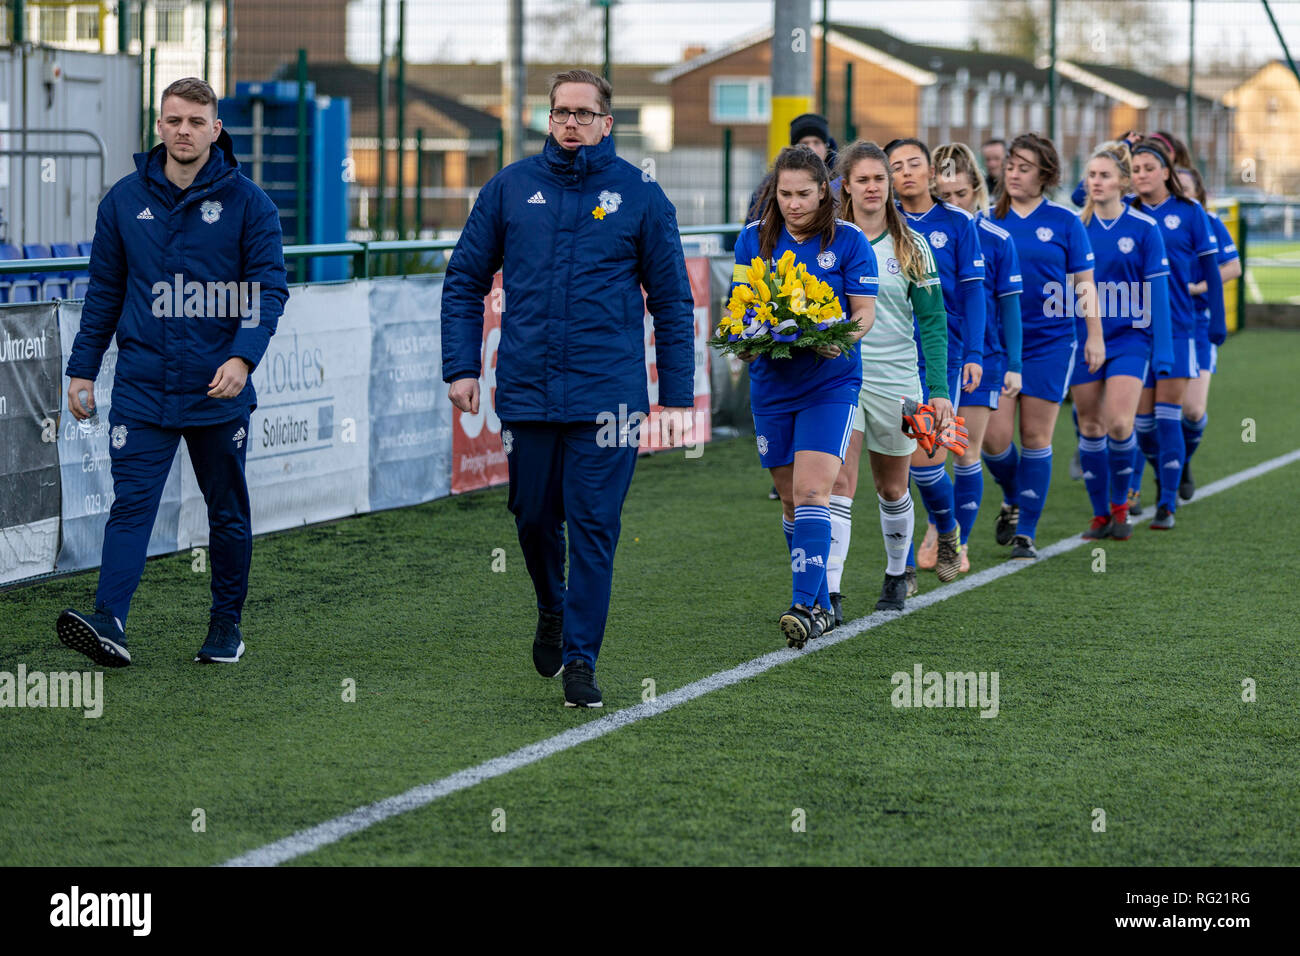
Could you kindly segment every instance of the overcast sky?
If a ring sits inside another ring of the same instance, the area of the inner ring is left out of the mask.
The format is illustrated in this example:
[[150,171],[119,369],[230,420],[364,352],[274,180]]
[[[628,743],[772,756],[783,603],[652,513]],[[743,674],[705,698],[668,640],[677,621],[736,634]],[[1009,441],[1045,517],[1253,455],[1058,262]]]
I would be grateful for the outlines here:
[[[683,46],[690,44],[720,45],[771,23],[772,3],[749,0],[619,0],[613,12],[615,61],[629,62],[671,62],[680,59]],[[408,0],[408,61],[497,61],[504,56],[507,0]],[[831,19],[880,27],[912,41],[965,47],[973,36],[971,14],[978,0],[831,0]],[[1198,59],[1217,53],[1246,51],[1262,61],[1283,55],[1260,0],[1196,0]],[[354,0],[349,10],[349,58],[360,61],[376,61],[378,45],[379,0]],[[1147,0],[1161,7],[1168,29],[1168,49],[1186,48],[1188,0]],[[1300,0],[1270,0],[1293,57],[1300,57]],[[562,6],[572,6],[572,0],[525,0],[525,18]],[[593,12],[570,28],[589,33],[599,50],[599,14]],[[396,34],[397,0],[389,0],[390,44]],[[813,18],[820,18],[821,0],[812,0]],[[908,19],[894,19],[902,12]]]

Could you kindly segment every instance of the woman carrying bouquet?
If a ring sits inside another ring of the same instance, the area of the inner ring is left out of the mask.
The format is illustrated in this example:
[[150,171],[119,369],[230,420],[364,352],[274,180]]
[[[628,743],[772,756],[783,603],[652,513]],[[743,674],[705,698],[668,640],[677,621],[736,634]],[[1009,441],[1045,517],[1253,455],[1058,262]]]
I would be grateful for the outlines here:
[[[831,532],[829,501],[832,486],[848,449],[862,375],[859,341],[873,325],[877,276],[876,259],[860,228],[835,218],[827,167],[815,153],[801,146],[782,149],[775,162],[776,188],[759,220],[748,224],[737,239],[731,315],[733,332],[743,324],[745,344],[740,356],[751,363],[751,401],[760,465],[769,469],[783,505],[783,526],[791,559],[793,591],[790,609],[779,618],[788,646],[799,647],[833,627],[826,578]],[[835,326],[844,346],[807,344],[825,340],[815,329]],[[796,314],[801,320],[779,319],[778,311]]]

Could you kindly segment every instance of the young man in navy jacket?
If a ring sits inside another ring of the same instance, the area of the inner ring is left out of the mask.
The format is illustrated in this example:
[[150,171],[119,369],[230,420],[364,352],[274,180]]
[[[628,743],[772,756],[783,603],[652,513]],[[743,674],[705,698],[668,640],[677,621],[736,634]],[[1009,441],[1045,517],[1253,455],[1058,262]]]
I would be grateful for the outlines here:
[[208,635],[195,661],[237,662],[245,649],[239,625],[247,590],[252,541],[250,506],[244,471],[255,392],[249,376],[265,352],[288,297],[278,210],[265,193],[242,173],[217,114],[217,99],[209,84],[195,77],[176,81],[163,92],[157,129],[162,144],[135,156],[136,171],[116,183],[99,205],[81,324],[67,365],[69,409],[81,421],[95,414],[94,382],[110,340],[116,335],[119,351],[109,419],[110,453],[115,496],[106,527],[94,613],[65,610],[56,622],[59,640],[106,667],[130,664],[124,631],[131,599],[143,572],[148,542],[164,485],[180,439],[184,437],[209,511],[212,602]]
[[[641,420],[649,408],[644,343],[644,309],[653,315],[663,440],[669,443],[684,433],[694,402],[694,310],[674,209],[657,183],[614,153],[610,83],[586,70],[571,70],[552,77],[550,133],[542,153],[509,165],[483,186],[446,270],[442,303],[442,369],[452,403],[469,414],[478,413],[485,298],[497,269],[503,269],[504,307],[497,359],[495,399],[510,478],[509,508],[515,516],[522,551],[537,594],[539,618],[533,646],[534,667],[546,678],[563,672],[566,707],[600,707],[603,702],[593,674],[606,623],[621,510],[635,467]],[[566,525],[569,557],[567,587],[565,576]]]

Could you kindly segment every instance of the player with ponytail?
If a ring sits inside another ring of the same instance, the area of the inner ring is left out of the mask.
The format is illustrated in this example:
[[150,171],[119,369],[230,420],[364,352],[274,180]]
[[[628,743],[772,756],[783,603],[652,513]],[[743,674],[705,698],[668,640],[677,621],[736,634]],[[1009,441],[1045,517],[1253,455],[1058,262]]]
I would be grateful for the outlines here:
[[[1173,365],[1169,313],[1169,268],[1161,233],[1154,219],[1125,203],[1124,197],[1131,184],[1132,162],[1127,142],[1119,141],[1100,145],[1087,164],[1085,177],[1088,193],[1081,217],[1095,256],[1095,272],[1099,307],[1105,338],[1106,363],[1096,371],[1076,365],[1070,389],[1078,417],[1080,461],[1094,517],[1082,536],[1087,540],[1131,537],[1127,496],[1135,448],[1134,419],[1148,367],[1154,367],[1157,376],[1167,376]],[[1076,335],[1082,335],[1081,323],[1076,319]]]
[[[908,225],[928,241],[940,276],[949,333],[947,375],[948,390],[955,408],[959,406],[963,396],[981,385],[985,331],[984,262],[973,215],[956,206],[934,200],[935,171],[928,148],[917,139],[896,139],[884,148],[890,162],[894,189]],[[960,573],[960,537],[953,484],[944,467],[946,453],[941,450],[931,458],[919,450],[913,457],[911,476],[917,484],[930,519],[924,539],[914,558],[909,555],[908,566],[934,569],[941,582],[951,581]],[[924,351],[917,352],[926,380]]]
[[981,452],[990,415],[995,413],[1002,399],[1013,400],[1021,388],[1022,344],[1020,306],[1022,283],[1018,258],[1009,233],[988,219],[989,203],[984,179],[968,146],[959,142],[938,147],[934,153],[939,198],[976,215],[976,223],[985,265],[986,329],[982,380],[976,389],[962,397],[961,405],[970,441],[968,449],[954,464],[955,501],[961,533],[961,572],[970,570],[968,543],[983,497],[983,470]]
[[[990,419],[987,443],[1003,451],[985,457],[1002,488],[1014,490],[1004,501],[998,524],[998,541],[1012,544],[1011,559],[1030,560],[1038,558],[1033,538],[1050,487],[1053,429],[1078,356],[1094,374],[1105,361],[1105,344],[1097,309],[1092,250],[1082,222],[1070,209],[1045,199],[1045,192],[1059,185],[1061,164],[1053,142],[1030,132],[1013,139],[1008,157],[1003,191],[991,218],[1012,236],[1020,262],[1024,291],[1021,297],[1023,344],[1023,383],[1020,395]],[[1013,405],[1018,407],[1022,448],[1016,453],[1012,431]],[[1084,341],[1080,344],[1073,314],[1082,310]],[[1014,521],[1014,534],[1006,534]]]
[[[1207,409],[1211,374],[1217,371],[1218,346],[1209,339],[1210,313],[1205,281],[1199,281],[1190,285],[1197,314],[1197,352],[1199,376],[1190,381],[1184,395],[1182,424],[1185,446],[1184,468],[1179,485],[1179,498],[1190,501],[1195,491],[1195,483],[1190,467],[1190,461],[1199,444],[1208,420]],[[1208,215],[1219,246],[1218,264],[1222,281],[1226,283],[1242,276],[1240,257],[1231,234],[1219,216],[1211,209],[1202,177],[1195,167],[1177,169],[1187,194],[1194,196]]]
[[917,442],[903,434],[901,397],[921,402],[923,394],[918,372],[913,315],[926,359],[927,384],[940,429],[953,417],[946,378],[948,331],[937,267],[926,241],[908,227],[894,202],[887,156],[875,143],[858,141],[841,152],[837,171],[842,180],[841,217],[861,228],[873,248],[880,271],[874,323],[861,342],[862,382],[849,449],[830,496],[832,540],[827,572],[830,600],[838,619],[842,617],[840,585],[850,540],[852,503],[856,490],[862,446],[866,445],[877,496],[886,556],[885,578],[876,610],[902,610],[907,595],[906,558],[914,524],[912,499],[908,491],[909,464]]
[[833,628],[825,570],[831,537],[829,498],[836,476],[846,456],[862,378],[860,339],[872,326],[877,285],[876,260],[859,227],[835,217],[827,166],[811,149],[790,146],[779,153],[774,164],[774,183],[762,219],[747,224],[736,240],[733,286],[747,284],[746,273],[755,257],[770,267],[788,252],[813,276],[830,286],[854,325],[853,346],[845,353],[837,347],[795,348],[790,358],[751,357],[750,400],[760,464],[769,470],[783,504],[783,523],[791,569],[793,594],[790,609],[779,617],[780,628],[789,646],[799,647]]
[[1144,457],[1155,469],[1159,491],[1158,510],[1150,525],[1153,531],[1172,528],[1178,501],[1177,490],[1183,471],[1186,449],[1182,428],[1182,402],[1189,381],[1199,377],[1196,343],[1198,316],[1189,285],[1204,280],[1210,313],[1207,333],[1211,342],[1220,345],[1226,336],[1225,309],[1218,261],[1219,247],[1205,209],[1187,195],[1160,134],[1153,134],[1133,149],[1134,208],[1154,218],[1162,232],[1170,270],[1170,306],[1173,367],[1164,378],[1148,370],[1136,421],[1140,457],[1136,457],[1130,496],[1130,508],[1138,498]]

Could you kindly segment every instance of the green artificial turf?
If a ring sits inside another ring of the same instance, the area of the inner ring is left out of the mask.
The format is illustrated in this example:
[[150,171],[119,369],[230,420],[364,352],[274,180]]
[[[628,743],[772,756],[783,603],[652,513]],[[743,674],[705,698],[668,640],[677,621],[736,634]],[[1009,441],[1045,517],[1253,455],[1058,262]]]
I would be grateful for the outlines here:
[[[304,865],[486,863],[1300,864],[1300,780],[1294,658],[1300,561],[1290,543],[1300,466],[1293,465],[1180,509],[1175,531],[1104,543],[1107,570],[1098,574],[1090,544],[361,832],[294,862]],[[0,709],[0,864],[200,864],[220,862],[355,808],[462,770],[602,715],[563,709],[560,683],[536,676],[529,657],[535,607],[502,488],[262,538],[255,542],[244,661],[232,667],[190,663],[206,631],[207,575],[193,572],[189,553],[150,560],[128,624],[133,666],[106,673],[103,717],[52,709]],[[785,646],[774,621],[789,601],[789,568],[775,503],[749,437],[708,446],[699,460],[669,453],[642,460],[624,511],[609,628],[597,671],[608,713],[640,703],[646,678],[660,694]],[[1222,348],[1205,439],[1194,462],[1201,486],[1300,446],[1300,414],[1275,396],[1293,376],[1300,335],[1247,330]],[[62,606],[88,606],[94,573],[0,593],[0,671],[90,669],[90,663],[57,643],[52,622]],[[999,672],[999,715],[987,720],[971,709],[892,707],[890,674],[924,670]],[[884,568],[874,496],[863,488],[843,591],[851,619],[871,610]],[[1039,530],[1040,546],[1083,530],[1091,514],[1082,485],[1066,475],[1073,438],[1067,409],[1058,426],[1053,486]],[[1005,558],[991,538],[998,491],[990,478],[970,554],[976,571]],[[1242,702],[1242,679],[1256,681],[1258,700]],[[495,548],[506,551],[506,572],[492,571]],[[806,833],[791,830],[795,809],[805,811]],[[1106,832],[1094,832],[1094,808],[1106,811]],[[1255,421],[1255,442],[1242,441],[1244,418]],[[194,809],[205,810],[206,832],[194,832]],[[356,682],[356,702],[342,700],[347,679]],[[944,587],[922,572],[922,591]]]

